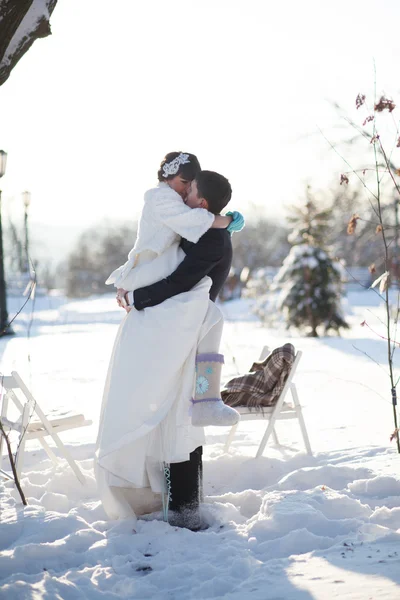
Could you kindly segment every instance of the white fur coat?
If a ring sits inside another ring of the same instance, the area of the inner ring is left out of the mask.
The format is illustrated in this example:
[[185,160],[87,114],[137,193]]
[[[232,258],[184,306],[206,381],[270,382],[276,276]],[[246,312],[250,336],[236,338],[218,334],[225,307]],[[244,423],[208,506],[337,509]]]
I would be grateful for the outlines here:
[[128,256],[128,261],[112,273],[107,280],[106,284],[113,284],[117,287],[123,287],[122,282],[124,278],[134,266],[138,256],[144,251],[151,251],[160,256],[168,248],[183,237],[194,243],[210,228],[216,216],[202,208],[191,209],[185,205],[181,197],[164,182],[160,182],[157,187],[146,191],[144,198],[144,204],[139,224],[136,242]]

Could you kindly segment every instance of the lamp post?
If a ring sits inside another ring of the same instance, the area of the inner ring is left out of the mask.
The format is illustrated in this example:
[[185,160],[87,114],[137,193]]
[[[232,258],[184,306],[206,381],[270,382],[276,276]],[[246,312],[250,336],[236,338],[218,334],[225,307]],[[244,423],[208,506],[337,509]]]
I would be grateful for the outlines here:
[[28,209],[30,204],[31,198],[31,193],[28,191],[24,191],[22,195],[24,207],[24,221],[25,243],[25,247],[26,261],[25,272],[30,272],[29,259],[29,252],[28,229]]
[[[4,274],[4,262],[3,245],[2,232],[1,209],[1,189],[0,191],[0,336],[8,335],[14,333],[8,325],[7,299],[6,294],[6,286]],[[7,159],[7,153],[0,149],[0,178],[5,175]]]

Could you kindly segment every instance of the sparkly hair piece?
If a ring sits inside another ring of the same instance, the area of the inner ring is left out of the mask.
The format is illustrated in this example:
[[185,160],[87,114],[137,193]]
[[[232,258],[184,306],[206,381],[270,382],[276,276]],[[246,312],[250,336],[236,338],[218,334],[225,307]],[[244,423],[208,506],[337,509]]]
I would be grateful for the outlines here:
[[163,177],[166,178],[169,176],[174,175],[178,172],[180,165],[186,164],[190,163],[189,156],[188,154],[180,153],[177,157],[170,162],[164,164],[162,168],[163,170]]

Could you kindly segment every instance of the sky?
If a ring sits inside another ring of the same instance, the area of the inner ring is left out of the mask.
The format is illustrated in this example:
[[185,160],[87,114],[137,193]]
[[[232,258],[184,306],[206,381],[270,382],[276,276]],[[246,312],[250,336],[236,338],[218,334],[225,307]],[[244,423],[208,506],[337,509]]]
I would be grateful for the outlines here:
[[400,8],[396,0],[339,0],[333,3],[310,0],[278,2],[266,0],[176,0],[169,2],[154,0],[59,0],[51,20],[52,36],[35,42],[0,89],[0,147],[8,152],[8,170],[2,181],[4,212],[22,216],[22,191],[31,191],[30,221],[57,230],[61,227],[88,228],[101,222],[132,221],[139,215],[145,190],[155,185],[158,166],[166,152],[180,150],[197,154],[203,168],[219,171],[230,179],[233,189],[232,206],[251,218],[262,214],[268,218],[284,215],[285,208],[299,199],[307,182],[319,188],[337,179],[343,167],[318,130],[334,138],[343,122],[330,103],[336,100],[355,118],[355,98],[359,92],[372,93],[376,61],[377,88],[396,98],[400,87],[398,81]]

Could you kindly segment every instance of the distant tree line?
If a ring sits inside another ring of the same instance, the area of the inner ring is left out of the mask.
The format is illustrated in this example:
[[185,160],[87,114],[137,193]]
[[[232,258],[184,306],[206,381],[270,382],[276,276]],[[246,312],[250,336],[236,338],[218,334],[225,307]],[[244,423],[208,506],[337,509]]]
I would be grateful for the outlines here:
[[90,228],[81,235],[75,248],[69,256],[66,267],[65,286],[67,295],[71,297],[83,297],[93,294],[109,293],[113,289],[106,285],[105,281],[111,272],[127,260],[127,256],[135,241],[137,231],[130,226],[104,226]]
[[[136,236],[136,226],[112,224],[98,225],[83,232],[65,263],[55,269],[56,275],[46,272],[46,283],[49,288],[52,282],[65,288],[69,297],[84,297],[89,295],[110,292],[111,288],[103,282],[113,270],[126,261],[128,253],[134,244]],[[317,206],[330,211],[330,225],[326,235],[326,244],[332,257],[340,259],[348,267],[366,267],[374,263],[379,269],[380,252],[379,239],[370,223],[376,219],[373,210],[369,205],[361,188],[347,188],[339,185],[325,191],[314,191],[308,185],[305,196],[311,196]],[[280,267],[292,247],[288,241],[289,227],[284,219],[276,220],[261,216],[256,221],[247,220],[246,226],[242,232],[233,234],[232,240],[234,249],[233,268],[238,277],[246,266],[250,274],[261,267]],[[396,206],[388,196],[383,208],[387,224],[395,230],[396,226]],[[348,235],[347,229],[349,221],[354,214],[362,215],[357,224],[357,236]],[[397,251],[397,245],[392,243],[392,251],[394,258]]]

